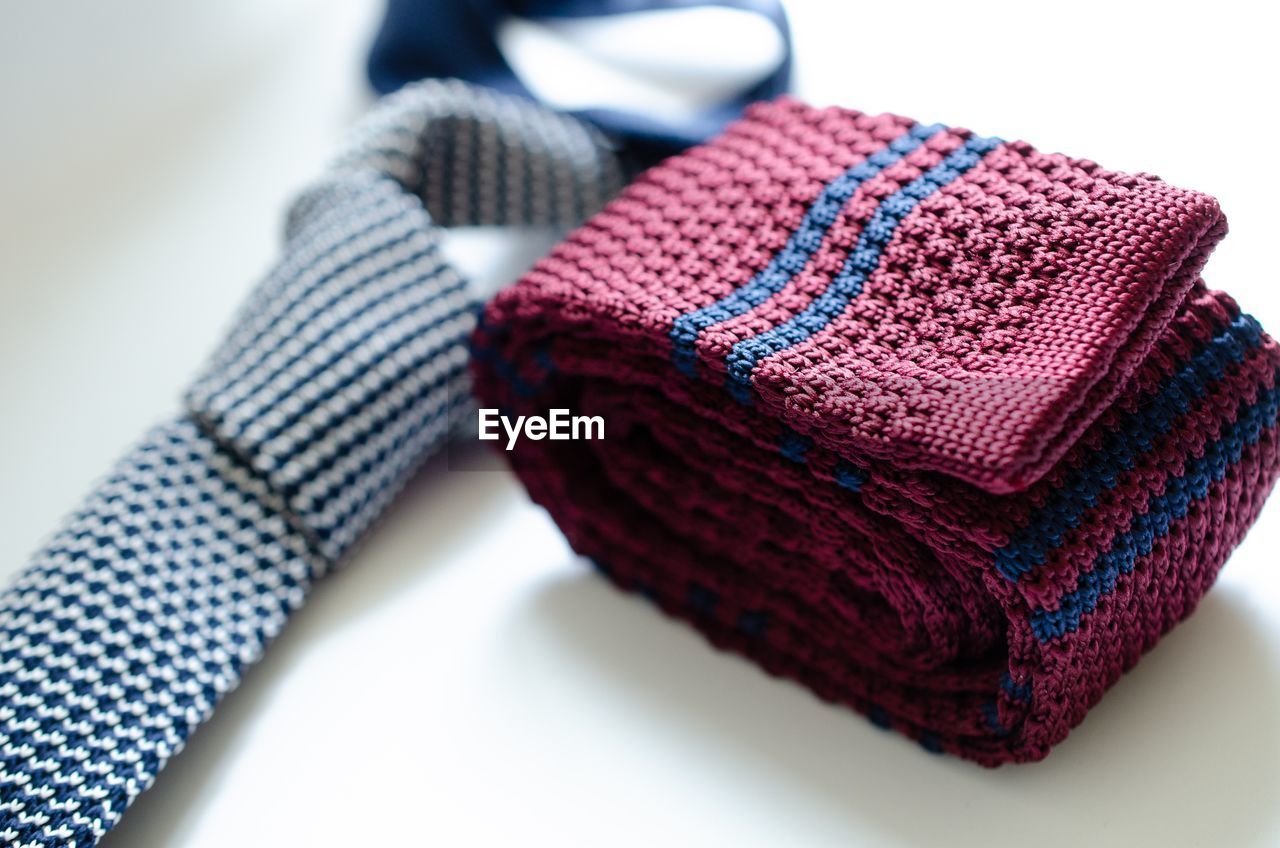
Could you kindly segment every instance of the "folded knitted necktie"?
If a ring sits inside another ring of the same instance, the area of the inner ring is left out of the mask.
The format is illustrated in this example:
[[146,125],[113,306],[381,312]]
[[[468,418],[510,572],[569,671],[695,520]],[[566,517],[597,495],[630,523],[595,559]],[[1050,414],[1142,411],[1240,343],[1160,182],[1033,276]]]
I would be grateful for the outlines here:
[[595,129],[525,101],[458,83],[426,82],[390,97],[359,124],[332,168],[292,206],[282,260],[254,293],[175,418],[157,427],[132,449],[0,598],[0,845],[88,847],[98,840],[261,653],[319,576],[341,559],[419,464],[441,444],[467,395],[466,346],[478,303],[440,253],[441,226],[488,224],[572,227],[596,210],[621,184],[612,149]]
[[[603,107],[575,110],[568,113],[603,130],[622,147],[630,163],[648,165],[722,131],[748,104],[782,95],[789,90],[791,73],[790,32],[785,14],[778,0],[518,0],[388,0],[385,14],[368,59],[369,80],[377,91],[386,94],[415,79],[455,77],[505,93],[534,99],[534,95],[503,56],[496,36],[501,25],[512,17],[548,22],[600,19],[619,15],[702,8],[736,9],[758,15],[776,29],[781,40],[782,59],[775,68],[759,81],[723,100],[682,114],[667,116]],[[654,53],[660,55],[661,45],[655,45]]]
[[1226,226],[1214,199],[1142,176],[943,126],[782,101],[757,106],[720,137],[651,169],[488,306],[474,340],[478,397],[512,416],[564,409],[605,420],[603,441],[518,440],[510,457],[535,501],[546,507],[575,547],[620,586],[640,592],[724,646],[922,743],[988,765],[1042,758],[1160,635],[1190,613],[1257,515],[1276,477],[1279,348],[1228,296],[1207,289],[1198,272]]

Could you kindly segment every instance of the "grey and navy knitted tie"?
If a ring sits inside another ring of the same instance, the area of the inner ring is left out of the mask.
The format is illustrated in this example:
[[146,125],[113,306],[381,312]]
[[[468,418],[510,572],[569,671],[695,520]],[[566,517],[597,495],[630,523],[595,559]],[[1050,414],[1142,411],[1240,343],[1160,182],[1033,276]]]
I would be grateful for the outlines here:
[[466,342],[475,319],[475,301],[465,281],[441,258],[439,227],[473,224],[572,226],[592,213],[621,185],[620,168],[606,140],[585,125],[527,102],[453,82],[425,82],[393,95],[361,123],[331,169],[290,210],[283,259],[256,291],[186,399],[186,411],[156,428],[131,450],[0,598],[0,845],[89,847],[103,835],[259,656],[316,579],[341,559],[421,462],[443,443],[466,394]]

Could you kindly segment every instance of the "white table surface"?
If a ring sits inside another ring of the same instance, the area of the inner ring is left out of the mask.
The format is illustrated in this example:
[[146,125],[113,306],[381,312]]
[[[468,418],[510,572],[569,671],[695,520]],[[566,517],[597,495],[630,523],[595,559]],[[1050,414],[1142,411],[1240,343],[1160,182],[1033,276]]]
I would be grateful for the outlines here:
[[[797,846],[854,845],[1280,845],[1280,497],[1271,503],[1198,612],[1145,659],[1043,764],[990,771],[937,756],[706,646],[699,636],[593,577],[506,473],[455,472],[433,464],[346,569],[323,582],[277,643],[103,843],[107,848],[420,845]],[[360,62],[379,10],[372,3],[319,0],[177,4],[160,0],[0,2],[0,579],[9,577],[120,452],[151,423],[175,410],[182,385],[215,342],[239,299],[272,261],[286,199],[323,165],[338,133],[366,103]],[[1206,272],[1272,329],[1280,329],[1279,203],[1276,23],[1257,4],[1165,5],[1146,13],[1119,3],[1075,3],[1053,12],[1019,2],[877,4],[794,1],[799,93],[809,99],[957,124],[1160,176],[1219,196],[1233,227]],[[469,260],[491,283],[508,258],[473,240]]]

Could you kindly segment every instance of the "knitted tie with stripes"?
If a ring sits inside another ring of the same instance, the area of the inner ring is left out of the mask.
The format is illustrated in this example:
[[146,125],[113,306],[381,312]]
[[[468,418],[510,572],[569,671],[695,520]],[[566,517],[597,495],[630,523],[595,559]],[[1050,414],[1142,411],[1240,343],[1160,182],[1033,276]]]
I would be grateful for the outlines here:
[[510,457],[535,500],[547,508],[575,547],[622,587],[640,592],[729,648],[939,750],[989,764],[1042,758],[1141,654],[1193,609],[1258,514],[1279,470],[1280,349],[1227,295],[1207,290],[1198,273],[1226,226],[1213,198],[1079,160],[940,126],[784,101],[754,107],[720,138],[654,167],[490,304],[476,338],[477,395],[512,416],[565,408],[606,421],[606,438],[586,443],[518,440]]
[[519,98],[494,95],[458,82],[411,85],[365,118],[328,172],[298,200],[289,213],[283,258],[256,291],[186,399],[186,411],[154,429],[125,456],[0,598],[0,843],[9,846],[90,846],[102,836],[258,657],[317,579],[342,557],[422,461],[441,444],[467,395],[466,344],[477,306],[464,280],[441,259],[439,226],[479,224],[573,227],[621,185],[615,154],[594,129]]

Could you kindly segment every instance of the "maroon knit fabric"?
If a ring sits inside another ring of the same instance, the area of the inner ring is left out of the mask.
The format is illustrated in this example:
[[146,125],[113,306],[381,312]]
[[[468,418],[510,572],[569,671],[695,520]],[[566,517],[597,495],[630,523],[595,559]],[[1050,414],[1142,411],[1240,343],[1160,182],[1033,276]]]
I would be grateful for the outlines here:
[[604,440],[572,443],[522,438],[509,456],[535,501],[547,508],[573,545],[622,587],[641,591],[725,646],[915,739],[988,765],[1042,758],[1162,633],[1190,613],[1257,515],[1276,475],[1279,348],[1228,296],[1206,289],[1198,272],[1226,225],[1213,199],[1137,175],[959,130],[785,100],[754,107],[721,137],[653,168],[489,306],[475,339],[477,396],[513,416],[561,408],[606,419]]

